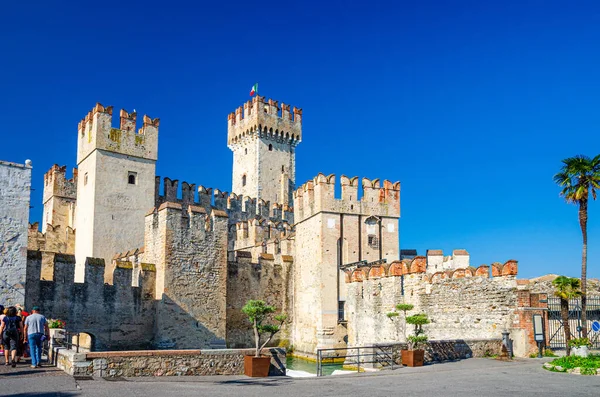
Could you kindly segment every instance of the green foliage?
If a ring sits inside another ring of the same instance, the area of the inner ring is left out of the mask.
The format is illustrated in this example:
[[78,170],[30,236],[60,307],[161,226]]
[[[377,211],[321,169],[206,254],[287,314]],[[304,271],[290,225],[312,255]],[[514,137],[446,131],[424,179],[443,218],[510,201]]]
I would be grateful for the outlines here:
[[420,349],[418,348],[423,347],[427,344],[428,338],[426,335],[411,335],[407,337],[408,346],[409,350]]
[[545,349],[543,355],[545,357],[559,357],[550,349]]
[[560,193],[568,203],[572,203],[579,204],[583,202],[587,202],[589,195],[595,200],[597,195],[596,191],[600,189],[600,154],[592,158],[582,155],[576,156],[562,160],[563,165],[560,171],[554,176],[554,180],[559,186],[563,188]]
[[426,324],[429,324],[430,322],[426,314],[424,313],[414,315],[406,317],[406,323],[411,324],[419,327]]
[[567,300],[581,296],[581,289],[580,280],[576,278],[571,278],[564,276],[560,276],[551,282],[555,289],[555,296]]
[[590,354],[588,357],[570,356],[561,357],[554,360],[549,363],[550,365],[555,366],[559,366],[563,368],[563,371],[560,371],[556,369],[550,369],[556,372],[564,372],[566,370],[576,368],[580,368],[582,375],[595,375],[600,368],[600,354]]
[[[274,316],[274,320],[280,324],[263,323],[269,318],[271,314],[275,313],[277,309],[273,306],[269,306],[263,300],[248,300],[247,302],[241,310],[247,315],[253,327],[255,336],[256,357],[259,357],[263,349],[273,337],[276,333],[280,331],[282,325],[287,320],[287,316],[285,314],[281,314]],[[266,341],[261,346],[260,341],[262,334],[268,334]]]
[[575,338],[570,340],[569,341],[568,343],[570,347],[580,348],[578,347],[586,346],[590,347],[593,345],[592,344],[588,338]]
[[414,305],[410,304],[400,303],[395,306],[396,310],[401,311],[403,311],[406,315],[406,312],[412,310],[414,307]]
[[398,317],[399,315],[399,313],[397,312],[389,312],[386,314],[388,318]]

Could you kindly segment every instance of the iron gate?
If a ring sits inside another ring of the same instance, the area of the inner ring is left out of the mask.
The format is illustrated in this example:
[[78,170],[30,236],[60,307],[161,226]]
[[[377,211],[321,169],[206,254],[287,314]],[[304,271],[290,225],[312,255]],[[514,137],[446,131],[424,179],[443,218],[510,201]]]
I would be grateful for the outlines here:
[[[548,345],[551,349],[558,350],[566,348],[565,337],[561,317],[560,302],[560,298],[552,297],[548,297]],[[600,332],[592,332],[592,321],[600,321],[600,298],[588,298],[586,311],[587,315],[587,323],[588,337],[592,344],[592,349],[600,349]],[[569,321],[571,337],[577,338],[581,337],[581,303],[580,299],[574,299],[569,301]]]

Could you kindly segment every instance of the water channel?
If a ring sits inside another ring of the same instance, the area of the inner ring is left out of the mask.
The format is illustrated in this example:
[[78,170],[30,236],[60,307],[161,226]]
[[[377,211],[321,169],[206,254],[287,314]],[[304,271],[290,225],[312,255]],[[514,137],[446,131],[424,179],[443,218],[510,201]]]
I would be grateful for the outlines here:
[[[315,361],[311,361],[297,357],[287,356],[286,359],[286,363],[287,369],[292,370],[303,371],[307,372],[311,374],[316,374],[317,365]],[[323,368],[323,375],[330,375],[336,370],[342,370],[342,364],[324,365]]]

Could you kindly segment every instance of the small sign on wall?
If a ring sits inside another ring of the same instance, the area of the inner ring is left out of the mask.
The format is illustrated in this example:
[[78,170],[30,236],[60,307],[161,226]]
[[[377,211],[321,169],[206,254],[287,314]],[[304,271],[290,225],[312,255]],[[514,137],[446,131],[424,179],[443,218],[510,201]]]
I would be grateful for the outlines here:
[[394,224],[393,223],[389,223],[387,226],[387,229],[389,233],[393,233],[395,230]]
[[337,220],[329,218],[331,219],[328,219],[327,224],[328,228],[331,228],[329,229],[335,228],[336,222],[336,221]]

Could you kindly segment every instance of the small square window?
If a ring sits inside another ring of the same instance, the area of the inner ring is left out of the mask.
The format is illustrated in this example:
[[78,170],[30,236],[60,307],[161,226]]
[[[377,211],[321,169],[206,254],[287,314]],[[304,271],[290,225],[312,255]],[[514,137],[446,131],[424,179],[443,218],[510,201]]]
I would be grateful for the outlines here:
[[136,185],[137,183],[137,173],[135,172],[130,172],[132,171],[128,172],[128,184]]

